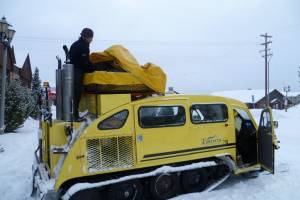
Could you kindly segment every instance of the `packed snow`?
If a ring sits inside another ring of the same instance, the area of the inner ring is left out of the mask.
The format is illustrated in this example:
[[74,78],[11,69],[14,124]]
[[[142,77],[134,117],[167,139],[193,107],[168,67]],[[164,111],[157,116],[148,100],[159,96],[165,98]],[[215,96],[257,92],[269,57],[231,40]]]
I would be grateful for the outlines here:
[[[275,130],[280,142],[280,149],[276,151],[275,172],[275,176],[265,172],[261,173],[258,178],[247,178],[240,176],[232,177],[216,189],[208,193],[195,193],[182,195],[171,200],[196,200],[200,199],[215,200],[223,199],[228,200],[266,199],[271,200],[300,199],[300,194],[298,191],[300,187],[300,180],[297,178],[300,177],[300,155],[299,157],[300,147],[297,141],[300,141],[300,106],[289,108],[288,112],[277,110],[273,110],[275,120],[279,121],[279,128]],[[29,118],[22,129],[21,128],[15,133],[0,135],[0,147],[3,151],[0,151],[0,200],[29,200],[31,191],[31,167],[33,160],[33,153],[37,144],[37,134],[38,122]],[[261,110],[251,110],[257,121],[259,120]]]

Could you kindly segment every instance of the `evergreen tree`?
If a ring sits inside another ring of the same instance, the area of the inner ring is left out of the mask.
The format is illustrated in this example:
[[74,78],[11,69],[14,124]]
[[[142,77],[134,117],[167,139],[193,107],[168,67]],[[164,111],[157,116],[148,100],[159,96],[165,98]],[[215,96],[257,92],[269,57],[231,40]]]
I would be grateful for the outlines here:
[[5,132],[12,132],[23,125],[25,121],[28,117],[30,113],[32,108],[33,102],[30,89],[27,88],[22,86],[20,80],[16,79],[14,79],[7,83],[6,91],[5,110]]
[[38,119],[39,115],[39,111],[38,102],[39,95],[41,91],[41,81],[39,75],[39,70],[40,69],[36,68],[35,69],[32,80],[32,87],[31,89],[32,95],[34,102],[34,106],[32,111],[30,115],[32,118],[37,119]]

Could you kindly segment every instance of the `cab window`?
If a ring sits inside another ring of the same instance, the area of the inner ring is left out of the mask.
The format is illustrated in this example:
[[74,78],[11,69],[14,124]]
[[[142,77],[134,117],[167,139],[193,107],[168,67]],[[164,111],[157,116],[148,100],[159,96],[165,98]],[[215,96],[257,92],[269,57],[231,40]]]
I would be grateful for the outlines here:
[[98,124],[98,129],[103,130],[118,129],[122,127],[125,123],[127,119],[129,113],[128,110],[123,110],[107,118]]
[[186,120],[184,107],[180,106],[148,106],[146,107],[141,107],[139,110],[139,123],[142,128],[167,127],[168,126],[177,126],[184,125]]
[[192,105],[190,110],[191,118],[192,123],[197,124],[205,123],[209,123],[224,122],[228,120],[228,110],[226,105],[224,104],[194,104],[196,105]]
[[234,108],[235,111],[239,114],[240,114],[241,117],[246,120],[250,120],[251,119],[247,112],[245,110],[238,108]]
[[272,125],[271,120],[270,113],[268,112],[264,112],[260,122],[260,126],[266,128],[272,128],[271,123]]

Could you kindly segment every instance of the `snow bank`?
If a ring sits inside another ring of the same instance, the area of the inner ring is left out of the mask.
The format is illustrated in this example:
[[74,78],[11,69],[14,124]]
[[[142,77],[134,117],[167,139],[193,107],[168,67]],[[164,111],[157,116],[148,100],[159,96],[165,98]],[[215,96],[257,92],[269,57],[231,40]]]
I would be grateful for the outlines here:
[[33,153],[36,147],[37,143],[37,136],[38,122],[32,119],[28,119],[25,123],[23,128],[18,129],[16,133],[12,133],[0,135],[0,142],[5,151],[0,154],[0,199],[7,200],[19,200],[30,199],[31,185],[31,168],[33,160]]

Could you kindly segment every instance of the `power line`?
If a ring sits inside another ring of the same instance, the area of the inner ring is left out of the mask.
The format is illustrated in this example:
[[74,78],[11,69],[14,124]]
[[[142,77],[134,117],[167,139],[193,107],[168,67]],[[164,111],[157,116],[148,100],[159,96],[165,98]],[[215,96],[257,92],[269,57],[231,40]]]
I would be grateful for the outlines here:
[[273,37],[271,36],[266,33],[259,36],[264,37],[265,41],[265,42],[260,45],[262,45],[266,48],[265,49],[260,51],[260,52],[264,52],[263,58],[264,56],[265,60],[265,93],[266,103],[266,107],[269,107],[269,65],[270,59],[267,58],[271,58],[272,55],[273,57],[273,53],[268,53],[272,50],[269,48],[268,49],[268,45],[272,43],[273,42],[268,39]]
[[[157,41],[129,40],[118,40],[106,39],[101,40],[97,39],[93,41],[95,42],[110,43],[125,43],[133,45],[156,45],[177,46],[228,46],[256,46],[257,44],[256,42],[250,41],[237,42],[231,41],[233,42],[228,42],[198,41],[161,41],[157,40]],[[68,42],[72,42],[76,39],[75,38],[71,39],[72,38],[55,38],[47,37],[25,36],[16,36],[15,39],[17,41],[33,42],[48,43],[57,43]]]

